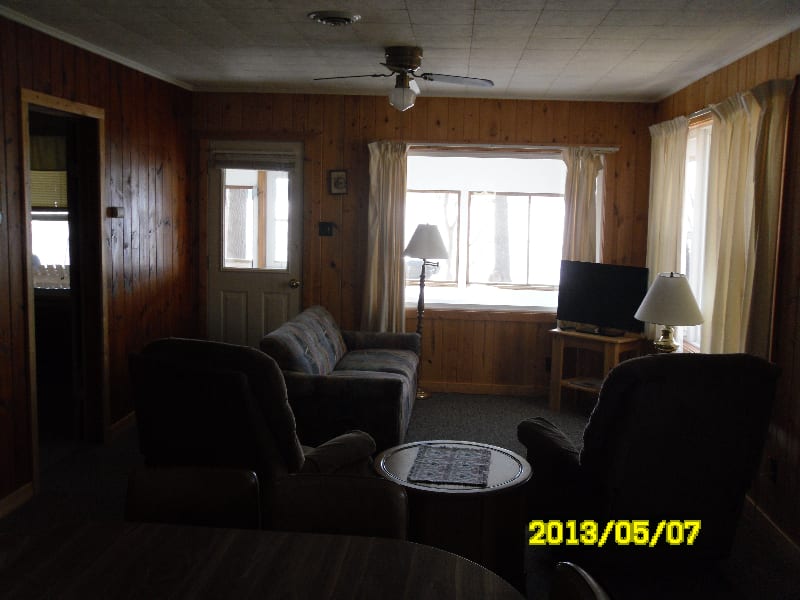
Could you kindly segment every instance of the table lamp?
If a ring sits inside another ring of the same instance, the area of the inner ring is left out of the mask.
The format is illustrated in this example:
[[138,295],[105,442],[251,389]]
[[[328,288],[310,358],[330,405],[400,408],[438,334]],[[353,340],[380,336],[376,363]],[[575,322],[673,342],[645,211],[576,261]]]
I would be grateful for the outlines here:
[[[438,267],[439,263],[428,259],[447,259],[449,255],[436,225],[426,224],[419,224],[416,229],[403,253],[403,256],[422,259],[419,287],[419,296],[417,308],[417,324],[416,331],[422,339],[424,306],[424,289],[426,273],[426,267],[431,266]],[[418,387],[417,398],[423,398],[428,395]]]
[[661,337],[653,343],[657,351],[667,353],[675,351],[678,346],[674,338],[674,326],[680,326],[697,325],[703,323],[703,317],[685,275],[671,272],[659,273],[650,287],[634,316],[639,320],[662,325]]

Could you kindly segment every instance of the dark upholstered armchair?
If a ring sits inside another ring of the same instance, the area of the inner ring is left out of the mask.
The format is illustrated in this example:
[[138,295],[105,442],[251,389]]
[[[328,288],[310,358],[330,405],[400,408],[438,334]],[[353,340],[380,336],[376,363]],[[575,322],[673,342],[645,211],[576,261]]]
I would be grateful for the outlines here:
[[210,341],[171,338],[154,341],[129,359],[141,450],[147,467],[213,467],[246,469],[257,473],[262,507],[261,521],[264,528],[404,537],[406,524],[406,499],[402,489],[372,475],[370,466],[375,447],[372,437],[361,431],[348,432],[315,448],[301,446],[296,434],[294,418],[288,400],[282,373],[273,359],[257,349]]
[[528,568],[532,567],[532,555],[579,556],[575,561],[593,568],[596,561],[613,563],[628,559],[656,562],[673,558],[679,561],[722,558],[729,554],[746,492],[758,468],[770,416],[779,369],[765,360],[744,354],[711,355],[679,354],[647,356],[626,361],[608,373],[583,436],[583,446],[580,451],[554,426],[543,418],[528,419],[518,425],[518,439],[526,446],[534,474],[530,488],[528,518],[550,520],[650,520],[651,535],[661,520],[701,520],[702,526],[693,544],[668,545],[663,537],[653,548],[609,543],[604,548],[570,547],[550,548],[544,553],[529,549]]

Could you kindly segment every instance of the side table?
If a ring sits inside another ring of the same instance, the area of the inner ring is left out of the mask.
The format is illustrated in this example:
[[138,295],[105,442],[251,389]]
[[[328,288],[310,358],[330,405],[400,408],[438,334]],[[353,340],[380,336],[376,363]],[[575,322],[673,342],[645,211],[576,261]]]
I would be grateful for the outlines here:
[[[531,478],[531,467],[524,458],[509,450],[483,443],[466,441],[434,440],[413,442],[387,449],[376,457],[374,467],[380,475],[406,488],[409,500],[409,539],[413,541],[433,546],[459,554],[496,572],[514,585],[521,586],[526,515],[522,486]],[[423,445],[488,449],[491,453],[487,487],[409,481],[408,476],[420,449]]]
[[[562,388],[574,389],[585,392],[598,393],[601,385],[608,372],[619,363],[623,354],[632,353],[636,356],[641,354],[644,341],[642,336],[630,334],[622,336],[609,336],[557,329],[550,330],[552,337],[551,383],[549,403],[550,409],[556,411],[560,410]],[[565,348],[573,348],[584,349],[601,353],[603,357],[603,370],[599,378],[583,377],[563,378],[563,356]]]

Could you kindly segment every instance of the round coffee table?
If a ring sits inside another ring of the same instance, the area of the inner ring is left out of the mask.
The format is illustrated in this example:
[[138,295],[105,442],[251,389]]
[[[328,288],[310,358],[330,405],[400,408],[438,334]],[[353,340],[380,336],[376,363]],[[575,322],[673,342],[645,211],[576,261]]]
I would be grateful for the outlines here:
[[[531,476],[531,465],[515,452],[496,446],[477,442],[448,440],[432,440],[408,443],[385,450],[376,457],[374,467],[381,476],[406,488],[409,504],[409,539],[453,552],[476,562],[496,572],[515,585],[521,585],[525,522],[523,494],[519,493]],[[487,486],[409,481],[409,474],[421,446],[487,449],[491,452]]]
[[[531,477],[531,467],[525,459],[512,451],[496,446],[477,442],[444,440],[431,440],[414,442],[390,448],[379,454],[374,463],[377,471],[384,477],[408,488],[435,493],[478,494],[498,492],[524,483]],[[421,446],[488,449],[491,453],[491,458],[487,486],[479,486],[456,484],[409,481],[408,476]]]

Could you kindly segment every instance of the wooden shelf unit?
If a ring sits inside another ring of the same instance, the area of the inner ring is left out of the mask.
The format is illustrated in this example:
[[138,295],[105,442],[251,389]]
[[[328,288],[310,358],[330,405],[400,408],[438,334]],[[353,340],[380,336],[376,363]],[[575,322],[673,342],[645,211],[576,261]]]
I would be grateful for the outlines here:
[[[605,377],[611,369],[619,363],[622,355],[631,351],[637,356],[642,353],[644,337],[634,334],[626,334],[622,336],[608,336],[574,331],[570,330],[553,329],[549,332],[552,336],[552,349],[550,395],[550,408],[555,411],[560,410],[562,388],[597,394]],[[574,348],[597,352],[603,354],[603,370],[599,377],[580,376],[567,378],[563,378],[563,357],[565,348]]]

